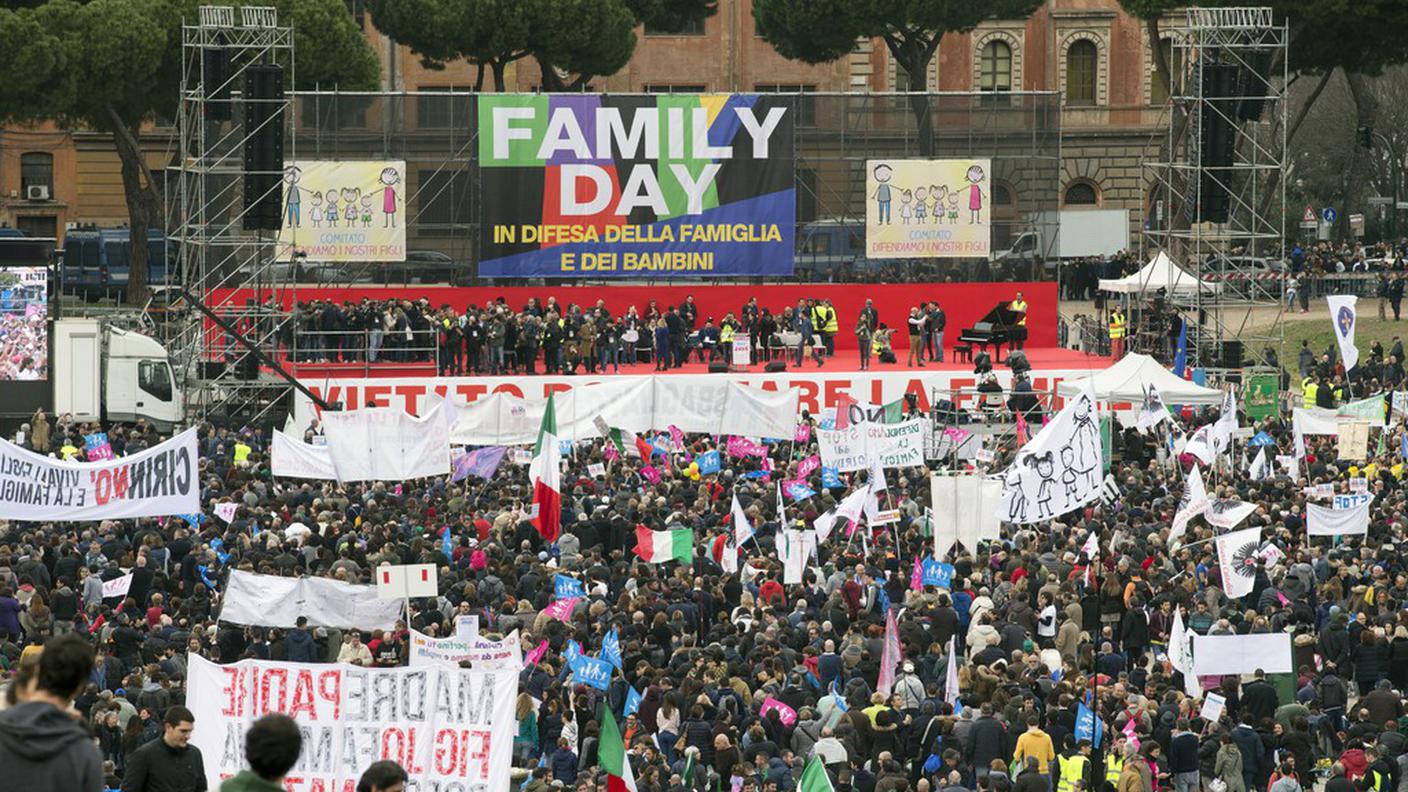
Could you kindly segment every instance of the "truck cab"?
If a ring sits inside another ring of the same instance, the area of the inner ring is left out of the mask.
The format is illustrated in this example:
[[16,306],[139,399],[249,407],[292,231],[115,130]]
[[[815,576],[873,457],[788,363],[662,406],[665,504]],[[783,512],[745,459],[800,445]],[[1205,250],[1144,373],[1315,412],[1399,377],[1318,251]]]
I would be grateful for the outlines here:
[[64,319],[55,322],[54,406],[56,414],[71,413],[78,422],[102,420],[130,422],[142,417],[164,431],[182,421],[183,404],[175,383],[167,352],[160,343],[148,336],[98,319]]

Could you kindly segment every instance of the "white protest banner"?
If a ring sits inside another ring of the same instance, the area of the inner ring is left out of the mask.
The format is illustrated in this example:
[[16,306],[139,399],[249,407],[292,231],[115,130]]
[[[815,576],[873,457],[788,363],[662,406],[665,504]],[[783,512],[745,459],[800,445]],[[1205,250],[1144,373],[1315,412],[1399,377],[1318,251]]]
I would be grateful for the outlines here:
[[149,449],[125,457],[95,462],[62,461],[44,457],[0,438],[0,513],[5,519],[25,521],[87,521],[200,513],[197,430],[193,428]]
[[1217,537],[1215,544],[1225,594],[1233,600],[1247,595],[1252,591],[1258,566],[1260,544],[1260,528],[1256,527],[1233,532]]
[[475,614],[457,616],[455,620],[455,636],[464,639],[472,640],[478,637],[479,633],[479,615]]
[[1334,485],[1329,483],[1315,485],[1313,495],[1318,498],[1329,498],[1334,496]]
[[299,616],[307,616],[310,626],[393,630],[404,609],[403,599],[379,600],[374,586],[350,584],[327,578],[294,578],[231,570],[223,597],[219,620],[249,626],[276,627],[286,629],[294,627]]
[[1370,424],[1366,421],[1340,421],[1338,428],[1338,458],[1342,460],[1363,460],[1367,455]]
[[104,599],[126,597],[130,590],[135,575],[131,572],[119,577],[104,582],[102,586],[102,596]]
[[437,406],[419,418],[398,410],[377,408],[323,413],[323,425],[333,466],[340,481],[390,480],[401,481],[450,474],[450,440],[447,436],[441,405]]
[[976,554],[980,540],[1000,539],[999,509],[1002,499],[1002,482],[999,478],[973,475],[950,475],[937,473],[931,476],[931,498],[933,522],[934,553],[936,558],[943,558],[957,541],[969,551]]
[[999,514],[1005,522],[1025,524],[1051,519],[1099,498],[1101,493],[1103,449],[1092,393],[1088,390],[1068,401],[1066,406],[1029,442],[1023,446],[1004,475],[1003,501]]
[[1332,499],[1332,507],[1335,509],[1352,509],[1365,504],[1372,502],[1374,496],[1366,492],[1364,493],[1340,494],[1334,495]]
[[898,468],[921,466],[924,460],[924,438],[929,422],[921,417],[899,423],[889,424],[867,422],[850,424],[843,430],[816,430],[823,465],[841,473],[870,468],[870,459],[878,459],[883,468]]
[[1259,668],[1268,674],[1294,672],[1294,667],[1291,637],[1287,632],[1257,633],[1242,635],[1193,635],[1194,663],[1194,673],[1199,676],[1251,674]]
[[1306,504],[1307,530],[1309,536],[1366,535],[1368,530],[1371,496],[1336,496],[1337,506],[1340,499],[1363,498],[1357,505],[1344,507],[1329,508],[1316,504]]
[[1361,494],[1368,492],[1368,482],[1366,477],[1354,477],[1349,480],[1350,493]]
[[239,504],[232,502],[222,502],[216,504],[214,510],[215,516],[228,524],[232,521],[238,508]]
[[282,785],[292,790],[344,790],[353,788],[368,765],[379,759],[393,760],[408,772],[411,789],[509,791],[512,742],[517,729],[514,707],[518,690],[516,669],[472,670],[442,664],[422,667],[374,668],[249,660],[221,666],[193,654],[188,657],[188,687],[186,703],[202,727],[194,732],[190,742],[203,753],[207,786],[214,791],[224,779],[244,769],[244,736],[253,721],[269,713],[282,713],[294,719],[303,731],[303,751]]
[[474,669],[508,669],[516,671],[522,669],[523,661],[519,634],[516,629],[499,642],[482,637],[468,638],[458,636],[447,638],[435,638],[411,629],[409,663],[412,668],[436,663],[456,665],[468,661]]
[[1205,696],[1199,717],[1210,723],[1216,724],[1219,720],[1222,713],[1225,707],[1226,700],[1224,696],[1209,691]]
[[604,463],[588,463],[588,474],[594,478],[599,477],[604,477],[606,472]]
[[280,430],[274,430],[271,446],[271,472],[276,477],[321,480],[336,480],[336,472],[333,466],[330,453],[326,445],[315,445],[304,442]]

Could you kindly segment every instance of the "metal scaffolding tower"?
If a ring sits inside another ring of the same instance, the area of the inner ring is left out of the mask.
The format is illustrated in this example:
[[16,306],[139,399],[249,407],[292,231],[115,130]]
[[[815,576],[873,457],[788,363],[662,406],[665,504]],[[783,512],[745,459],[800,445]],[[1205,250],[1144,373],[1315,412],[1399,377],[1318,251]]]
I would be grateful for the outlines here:
[[[245,147],[265,124],[281,123],[285,137],[285,160],[294,160],[296,128],[291,90],[269,100],[245,96],[246,75],[253,67],[281,66],[291,88],[294,76],[294,39],[292,27],[279,26],[277,10],[271,7],[239,7],[215,6],[200,6],[197,24],[183,24],[182,82],[178,121],[180,156],[167,180],[175,179],[176,189],[168,192],[167,213],[173,255],[180,267],[168,269],[168,286],[190,303],[166,329],[164,340],[186,394],[189,420],[199,420],[215,415],[253,423],[287,398],[294,384],[260,365],[271,361],[284,320],[279,312],[262,308],[285,285],[272,275],[276,232],[246,229],[246,179],[270,172],[248,170]],[[275,173],[269,189],[282,191],[281,173]],[[249,116],[246,112],[256,100],[267,105]],[[251,126],[246,117],[270,119]]]
[[[1170,313],[1154,312],[1155,321],[1181,313],[1188,323],[1190,365],[1241,368],[1244,361],[1264,362],[1268,347],[1282,358],[1285,279],[1284,242],[1288,30],[1267,7],[1188,8],[1182,24],[1170,27],[1170,122],[1159,160],[1145,164],[1151,190],[1144,233],[1148,257],[1160,251],[1189,273],[1211,285],[1170,301]],[[1166,338],[1162,327],[1141,328],[1150,339]]]

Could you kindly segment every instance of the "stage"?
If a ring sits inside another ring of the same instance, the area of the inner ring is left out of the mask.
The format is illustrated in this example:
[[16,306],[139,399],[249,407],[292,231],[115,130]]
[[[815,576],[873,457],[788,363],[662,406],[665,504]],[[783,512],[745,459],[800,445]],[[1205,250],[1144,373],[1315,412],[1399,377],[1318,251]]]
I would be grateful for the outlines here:
[[[856,350],[839,350],[820,367],[809,357],[800,368],[791,364],[782,372],[766,372],[761,364],[724,373],[709,373],[707,366],[694,360],[678,369],[655,373],[651,362],[621,367],[620,373],[594,373],[493,376],[437,376],[432,364],[341,363],[337,364],[294,364],[291,368],[300,381],[320,397],[350,409],[369,405],[394,406],[418,415],[425,407],[425,400],[433,395],[450,396],[463,405],[500,391],[524,398],[543,399],[550,393],[569,390],[578,385],[616,378],[645,378],[653,376],[703,380],[731,379],[768,390],[799,387],[801,408],[813,413],[837,404],[843,393],[863,403],[884,404],[913,393],[921,410],[929,410],[932,394],[966,408],[976,403],[975,387],[981,382],[970,363],[927,363],[923,368],[905,366],[903,355],[896,364],[879,364],[873,357],[869,370],[861,371]],[[1059,381],[1087,376],[1108,366],[1113,360],[1068,349],[1028,347],[1025,351],[1032,368],[1029,374],[1034,392],[1051,392]],[[313,405],[305,396],[297,396],[296,417],[301,423],[312,417]],[[1003,363],[993,368],[1005,393],[1011,389],[1012,371]]]

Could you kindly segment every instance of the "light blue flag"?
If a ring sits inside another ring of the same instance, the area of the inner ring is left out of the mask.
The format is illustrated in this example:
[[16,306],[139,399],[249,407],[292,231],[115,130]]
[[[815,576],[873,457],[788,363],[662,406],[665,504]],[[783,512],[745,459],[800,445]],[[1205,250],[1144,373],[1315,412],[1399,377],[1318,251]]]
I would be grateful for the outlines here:
[[623,714],[629,716],[638,712],[643,696],[633,687],[629,686]]
[[836,489],[845,487],[836,468],[833,467],[821,466],[821,482],[823,487],[827,489]]
[[554,580],[554,599],[563,599],[586,596],[585,588],[581,581],[569,576],[561,574],[556,574]]
[[706,475],[718,473],[721,469],[721,456],[719,450],[713,450],[699,455],[696,460],[700,475]]
[[623,665],[619,637],[616,629],[613,629],[604,636],[602,643],[601,658],[606,661],[619,670],[623,670]]
[[579,682],[589,685],[603,691],[607,690],[613,669],[609,662],[584,655],[579,655],[572,670],[575,679]]
[[452,531],[450,527],[446,525],[442,539],[442,551],[447,558],[453,560],[453,548],[454,550]]

